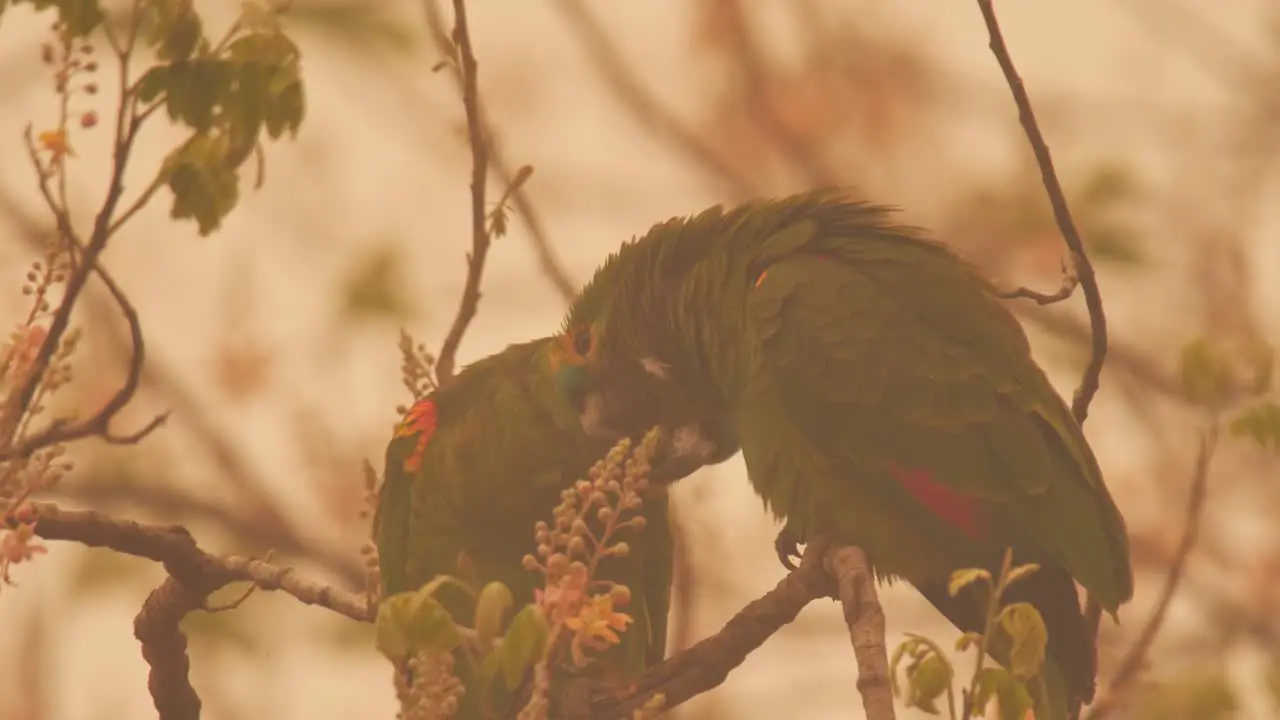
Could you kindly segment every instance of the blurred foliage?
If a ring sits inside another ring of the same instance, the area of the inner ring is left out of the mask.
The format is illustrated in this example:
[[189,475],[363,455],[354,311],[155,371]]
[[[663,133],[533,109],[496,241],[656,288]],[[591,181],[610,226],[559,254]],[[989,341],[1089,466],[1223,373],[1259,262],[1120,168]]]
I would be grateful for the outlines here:
[[340,312],[344,320],[356,322],[375,320],[412,321],[416,316],[415,308],[408,295],[406,287],[404,250],[394,239],[383,239],[362,245],[362,251],[342,284],[342,304]]
[[70,575],[70,590],[76,597],[83,598],[109,592],[124,586],[132,587],[159,580],[164,574],[153,561],[111,551],[92,548],[81,553]]
[[[1133,225],[1129,215],[1140,205],[1144,190],[1132,172],[1119,163],[1109,162],[1096,165],[1075,182],[1067,184],[1065,191],[1072,214],[1091,260],[1135,266],[1145,258],[1141,234]],[[1027,166],[1015,182],[1003,177],[962,192],[956,204],[974,227],[968,234],[979,233],[1002,240],[1001,245],[1038,243],[1051,238],[1054,249],[1060,247],[1059,232],[1036,169]]]
[[413,49],[426,37],[422,34],[409,32],[403,18],[397,18],[394,13],[397,3],[392,0],[294,0],[289,12],[290,25],[298,30],[315,32],[327,39],[344,45],[360,53],[388,53],[402,55]]
[[1186,670],[1173,677],[1145,689],[1136,700],[1136,716],[1142,720],[1224,720],[1235,717],[1238,707],[1235,693],[1221,667],[1205,666]]

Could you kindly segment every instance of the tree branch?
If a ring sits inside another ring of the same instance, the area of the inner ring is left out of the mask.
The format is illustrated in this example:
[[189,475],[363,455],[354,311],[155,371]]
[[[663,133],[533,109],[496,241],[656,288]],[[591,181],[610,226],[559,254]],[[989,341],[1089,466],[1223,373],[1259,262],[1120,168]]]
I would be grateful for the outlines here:
[[486,225],[487,210],[485,201],[489,159],[489,144],[484,136],[480,111],[478,87],[478,66],[473,50],[467,22],[465,0],[453,0],[455,22],[452,40],[458,51],[458,76],[462,91],[470,149],[472,157],[471,192],[472,248],[467,258],[468,272],[458,311],[436,359],[435,369],[438,381],[442,384],[452,380],[458,347],[470,323],[476,314],[481,296],[480,289],[486,257],[491,244]]
[[1122,659],[1106,690],[1088,712],[1086,720],[1101,720],[1117,708],[1126,691],[1143,669],[1150,649],[1163,624],[1172,600],[1178,589],[1189,557],[1197,542],[1207,491],[1209,467],[1217,445],[1219,431],[1216,420],[1201,437],[1185,514],[1184,528],[1156,605],[1138,637]]
[[869,720],[893,720],[892,697],[888,692],[887,654],[884,636],[884,619],[862,551],[848,547],[832,549],[818,538],[806,545],[799,567],[781,580],[774,589],[745,606],[716,634],[649,669],[629,694],[621,697],[600,695],[593,698],[591,718],[626,718],[661,693],[664,713],[720,685],[735,668],[777,631],[794,620],[805,606],[817,598],[837,596],[843,600],[860,666],[859,688],[863,692]]
[[[72,541],[91,547],[102,547],[161,563],[170,576],[150,594],[135,620],[135,635],[142,644],[142,654],[151,667],[148,685],[161,720],[191,720],[199,717],[200,701],[189,681],[189,660],[186,654],[186,639],[178,625],[188,613],[205,607],[210,593],[232,582],[244,581],[264,590],[281,590],[303,603],[322,607],[357,621],[372,622],[372,608],[364,598],[332,587],[295,576],[292,568],[237,556],[215,556],[201,549],[188,531],[180,525],[152,525],[117,519],[98,512],[65,510],[48,503],[32,503],[27,506],[34,515],[34,533],[43,539]],[[17,525],[17,517],[5,517],[5,526]]]
[[[1040,129],[1023,82],[1014,65],[1004,40],[991,0],[976,0],[989,33],[989,46],[1001,69],[1018,110],[1020,122],[1031,146],[1059,229],[1072,255],[1091,321],[1091,340],[1090,357],[1080,384],[1075,393],[1072,403],[1072,413],[1081,425],[1087,417],[1090,404],[1099,387],[1099,380],[1107,350],[1107,325],[1101,297],[1094,270],[1071,215],[1048,148]],[[1061,299],[1069,297],[1071,293],[1067,292]],[[1032,293],[1018,296],[1037,296]]]
[[828,550],[824,554],[823,566],[835,582],[859,670],[857,684],[868,720],[891,720],[895,719],[894,702],[889,673],[884,610],[879,601],[874,578],[865,554],[859,547],[846,546]]

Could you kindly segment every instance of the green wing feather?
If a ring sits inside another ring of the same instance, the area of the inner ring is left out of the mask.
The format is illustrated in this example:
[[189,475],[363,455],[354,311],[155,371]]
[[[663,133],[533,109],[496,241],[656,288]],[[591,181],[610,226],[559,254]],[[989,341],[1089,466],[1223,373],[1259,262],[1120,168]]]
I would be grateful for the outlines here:
[[1108,494],[1092,454],[1063,403],[1031,357],[1024,333],[984,280],[941,246],[898,234],[856,238],[833,236],[811,225],[776,234],[786,247],[748,298],[748,314],[762,370],[777,389],[789,417],[822,454],[865,482],[880,482],[882,494],[903,509],[917,508],[887,471],[893,465],[928,469],[938,482],[962,494],[982,498],[995,513],[996,527],[1019,545],[1032,548],[1062,566],[1112,610],[1133,594],[1127,540],[1122,520]]

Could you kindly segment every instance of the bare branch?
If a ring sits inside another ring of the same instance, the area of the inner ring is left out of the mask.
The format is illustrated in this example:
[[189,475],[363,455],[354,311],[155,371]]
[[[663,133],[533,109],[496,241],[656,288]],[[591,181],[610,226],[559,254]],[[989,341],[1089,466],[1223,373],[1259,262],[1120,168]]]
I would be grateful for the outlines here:
[[884,612],[879,600],[875,585],[875,580],[864,552],[857,547],[845,546],[827,550],[824,554],[823,563],[826,570],[834,580],[858,666],[857,684],[868,720],[893,720],[895,716],[893,695],[890,681]]
[[[117,54],[119,74],[120,100],[117,106],[114,133],[112,168],[107,192],[95,217],[92,232],[67,280],[62,300],[53,318],[27,378],[12,396],[12,407],[23,413],[29,408],[56,350],[69,326],[71,315],[91,273],[97,269],[98,260],[112,234],[112,222],[124,190],[124,175],[132,148],[144,120],[134,112],[129,80],[130,56],[128,51]],[[71,249],[79,247],[80,242],[69,220],[65,204],[56,200],[51,201],[43,186],[42,192],[57,218],[61,239]],[[15,422],[12,427],[4,428],[0,443],[4,458],[27,456],[42,446],[24,443],[20,449],[12,446],[19,425]],[[141,13],[136,6],[132,10],[131,23],[136,23]],[[54,432],[58,425],[56,421],[46,432]],[[131,391],[120,405],[126,404],[132,395]],[[44,173],[37,160],[37,173]]]
[[1163,624],[1172,600],[1179,587],[1188,560],[1198,538],[1207,490],[1210,462],[1216,449],[1219,432],[1216,420],[1201,437],[1185,514],[1184,528],[1156,605],[1138,637],[1123,658],[1104,692],[1087,714],[1087,720],[1101,720],[1117,708],[1129,687],[1144,668],[1146,657]]
[[[514,188],[510,193],[510,198],[517,212],[526,222],[541,271],[563,299],[569,303],[576,295],[577,287],[568,276],[539,217],[523,186],[514,187],[518,169],[506,160],[494,141],[494,131],[482,113],[478,119],[481,135],[484,140],[491,167],[505,188]],[[428,30],[437,46],[447,55],[452,56],[453,43],[445,29],[443,20],[434,0],[425,0],[424,5]],[[455,63],[446,63],[460,87],[464,82],[462,69]]]
[[135,444],[164,424],[168,417],[168,412],[159,414],[137,431],[123,435],[114,434],[110,429],[111,420],[132,400],[140,385],[145,358],[145,344],[138,313],[132,303],[105,268],[95,262],[92,267],[104,284],[127,321],[131,350],[126,379],[102,408],[89,418],[79,422],[70,422],[65,419],[56,420],[44,430],[28,437],[0,452],[0,460],[26,456],[38,449],[57,443],[62,443],[98,435],[111,444]]
[[452,40],[458,51],[458,77],[461,87],[472,161],[471,190],[472,248],[467,258],[468,268],[466,280],[458,311],[437,357],[435,368],[438,380],[442,385],[452,378],[456,361],[456,353],[463,337],[478,308],[484,265],[491,242],[486,226],[486,190],[489,159],[489,145],[483,132],[478,93],[478,69],[467,23],[465,0],[453,0],[455,22]]
[[[237,556],[217,557],[201,549],[187,530],[179,525],[152,525],[117,519],[94,511],[64,510],[50,503],[32,503],[35,535],[45,539],[77,542],[90,547],[102,547],[161,563],[170,577],[149,595],[135,620],[135,635],[142,644],[142,652],[151,669],[148,685],[161,720],[190,720],[200,717],[200,700],[188,681],[189,663],[186,653],[186,640],[179,626],[186,614],[205,607],[208,595],[231,582],[247,581],[264,590],[282,590],[304,604],[316,605],[361,622],[372,622],[372,608],[363,597],[293,575],[294,569]],[[12,526],[17,520],[6,516],[5,526]]]
[[1050,152],[1041,132],[1024,85],[1012,61],[997,20],[992,0],[977,0],[989,34],[989,46],[1002,71],[1019,112],[1019,119],[1035,156],[1056,222],[1067,246],[1073,255],[1091,321],[1092,335],[1090,358],[1082,379],[1072,401],[1072,413],[1081,425],[1088,415],[1088,408],[1099,387],[1099,380],[1107,350],[1107,328],[1105,314],[1094,270],[1073,220],[1063,191],[1055,171]]
[[1006,299],[1017,299],[1021,298],[1030,299],[1043,306],[1060,302],[1070,298],[1080,283],[1079,274],[1077,269],[1079,261],[1074,254],[1068,259],[1064,259],[1062,266],[1061,283],[1060,288],[1052,293],[1042,293],[1026,287],[1019,287],[1013,290],[999,293],[999,297]]

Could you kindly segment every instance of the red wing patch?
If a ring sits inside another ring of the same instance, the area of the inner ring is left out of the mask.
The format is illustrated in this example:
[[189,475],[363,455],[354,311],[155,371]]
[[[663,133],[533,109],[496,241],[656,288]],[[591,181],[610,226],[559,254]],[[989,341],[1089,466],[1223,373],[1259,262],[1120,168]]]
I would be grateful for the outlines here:
[[409,409],[401,423],[397,427],[393,437],[417,437],[417,442],[413,450],[405,460],[403,465],[405,470],[412,473],[420,469],[427,443],[437,427],[437,412],[433,401],[429,397],[418,401]]
[[892,466],[890,470],[891,475],[908,490],[911,495],[934,516],[973,539],[981,539],[985,534],[980,527],[979,522],[980,507],[977,499],[962,494],[934,481],[930,472],[926,470]]

